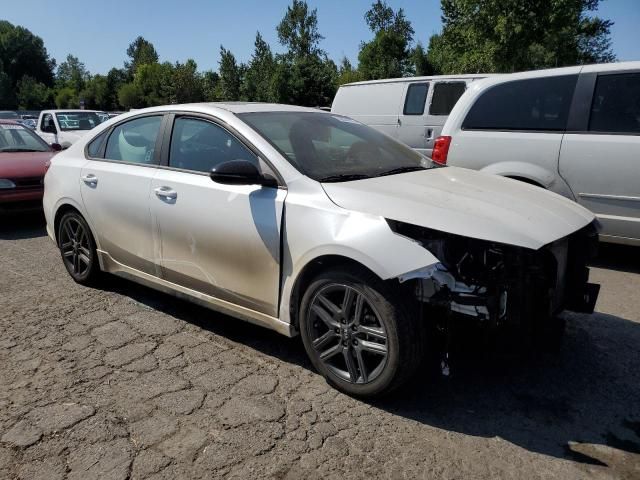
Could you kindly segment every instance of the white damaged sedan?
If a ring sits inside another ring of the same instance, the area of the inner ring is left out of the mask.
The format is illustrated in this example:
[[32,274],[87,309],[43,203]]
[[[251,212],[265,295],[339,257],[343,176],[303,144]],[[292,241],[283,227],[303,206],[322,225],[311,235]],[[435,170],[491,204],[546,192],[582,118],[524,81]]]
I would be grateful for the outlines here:
[[529,336],[553,326],[562,310],[593,311],[599,287],[589,283],[586,263],[596,240],[594,215],[561,196],[511,180],[458,168],[431,168],[428,160],[378,131],[345,117],[312,109],[270,104],[230,103],[176,105],[139,110],[106,122],[53,159],[45,179],[44,207],[48,233],[60,249],[64,266],[77,283],[93,283],[103,271],[119,275],[290,336],[300,334],[313,365],[336,387],[353,395],[370,396],[392,390],[415,374],[427,347],[428,332],[445,331],[452,325],[478,325],[497,330],[514,327]]

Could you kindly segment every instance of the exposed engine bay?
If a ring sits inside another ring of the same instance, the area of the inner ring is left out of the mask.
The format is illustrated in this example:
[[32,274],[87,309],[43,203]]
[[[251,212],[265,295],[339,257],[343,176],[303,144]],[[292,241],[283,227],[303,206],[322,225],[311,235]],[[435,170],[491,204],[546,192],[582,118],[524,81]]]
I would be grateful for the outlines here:
[[587,261],[594,255],[597,247],[597,231],[593,223],[566,237],[562,238],[537,250],[464,237],[395,221],[388,222],[394,232],[418,242],[441,261],[437,264],[399,277],[400,282],[414,282],[416,298],[431,306],[442,307],[452,314],[476,319],[494,326],[508,325],[530,331],[544,325],[563,310],[570,310],[589,313],[593,312],[600,286],[588,283]]

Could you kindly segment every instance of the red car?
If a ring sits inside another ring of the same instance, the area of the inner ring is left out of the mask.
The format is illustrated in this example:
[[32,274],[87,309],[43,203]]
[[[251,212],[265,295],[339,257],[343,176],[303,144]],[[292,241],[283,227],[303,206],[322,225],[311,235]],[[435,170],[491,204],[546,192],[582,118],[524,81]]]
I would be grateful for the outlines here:
[[13,121],[7,120],[0,120],[0,213],[21,210],[42,209],[42,199],[44,190],[43,179],[50,160],[61,147],[56,144],[50,146],[29,129]]

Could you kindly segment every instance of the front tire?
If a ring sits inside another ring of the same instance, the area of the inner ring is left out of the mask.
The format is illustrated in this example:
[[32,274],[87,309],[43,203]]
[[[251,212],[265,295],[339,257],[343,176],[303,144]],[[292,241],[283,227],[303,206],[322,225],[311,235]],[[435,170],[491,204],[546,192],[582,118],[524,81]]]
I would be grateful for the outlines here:
[[96,245],[90,229],[87,223],[81,215],[75,212],[67,212],[62,218],[59,223],[57,235],[58,243],[64,265],[68,272],[75,282],[85,285],[92,285],[96,283],[98,279],[100,271],[97,256]]
[[412,377],[421,363],[425,342],[423,325],[418,317],[417,309],[411,308],[413,302],[409,299],[403,300],[399,290],[392,287],[368,271],[355,269],[331,270],[319,275],[311,282],[302,299],[300,311],[300,330],[305,349],[315,368],[336,388],[350,395],[368,397],[384,394],[399,387]]

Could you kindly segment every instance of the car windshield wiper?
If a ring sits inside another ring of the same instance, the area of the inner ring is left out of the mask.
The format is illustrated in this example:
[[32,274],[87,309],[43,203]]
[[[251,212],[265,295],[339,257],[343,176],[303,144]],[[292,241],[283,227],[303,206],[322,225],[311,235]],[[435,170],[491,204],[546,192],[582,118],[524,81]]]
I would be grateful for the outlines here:
[[333,182],[339,182],[357,180],[369,178],[371,177],[369,175],[361,174],[339,174],[337,175],[333,175],[322,178],[318,181],[324,183]]
[[377,175],[376,176],[378,177],[397,174],[410,172],[422,170],[426,170],[428,169],[422,166],[404,166],[406,167],[401,167],[390,170]]

